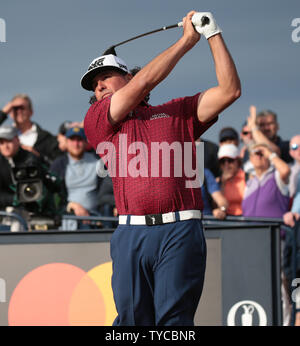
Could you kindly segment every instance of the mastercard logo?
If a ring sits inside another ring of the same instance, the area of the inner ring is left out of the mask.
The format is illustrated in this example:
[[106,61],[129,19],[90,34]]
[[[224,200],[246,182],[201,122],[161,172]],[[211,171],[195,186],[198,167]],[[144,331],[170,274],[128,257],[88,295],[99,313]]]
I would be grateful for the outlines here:
[[111,325],[117,315],[113,298],[111,286],[112,266],[112,262],[107,262],[93,268],[87,272],[76,266],[65,263],[50,263],[36,268],[24,276],[12,293],[9,303],[8,312],[8,323],[12,326],[103,326]]

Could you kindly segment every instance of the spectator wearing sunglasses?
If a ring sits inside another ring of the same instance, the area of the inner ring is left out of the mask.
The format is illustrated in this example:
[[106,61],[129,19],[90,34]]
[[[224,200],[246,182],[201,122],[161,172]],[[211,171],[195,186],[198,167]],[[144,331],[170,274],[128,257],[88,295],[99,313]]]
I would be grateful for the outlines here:
[[290,173],[290,167],[274,152],[272,152],[268,146],[264,144],[254,144],[250,149],[250,158],[255,170],[251,178],[248,179],[242,206],[244,216],[253,217],[259,217],[282,218],[285,212],[287,212],[289,205],[289,200],[288,181]]
[[246,184],[245,179],[245,174],[241,167],[242,163],[239,154],[239,150],[237,146],[233,144],[224,144],[220,146],[218,153],[218,158],[220,164],[221,174],[217,181],[221,184],[221,189],[228,203],[228,206],[226,211],[227,215],[242,215],[242,202],[245,188]]

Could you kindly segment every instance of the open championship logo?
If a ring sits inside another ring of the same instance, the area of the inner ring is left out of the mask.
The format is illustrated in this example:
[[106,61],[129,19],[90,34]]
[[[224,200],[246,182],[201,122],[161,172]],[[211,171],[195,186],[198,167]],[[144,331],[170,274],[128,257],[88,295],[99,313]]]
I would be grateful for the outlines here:
[[265,311],[261,305],[256,302],[249,300],[245,300],[237,303],[233,305],[229,311],[227,318],[227,326],[252,326],[256,325],[261,326],[267,326],[267,316]]

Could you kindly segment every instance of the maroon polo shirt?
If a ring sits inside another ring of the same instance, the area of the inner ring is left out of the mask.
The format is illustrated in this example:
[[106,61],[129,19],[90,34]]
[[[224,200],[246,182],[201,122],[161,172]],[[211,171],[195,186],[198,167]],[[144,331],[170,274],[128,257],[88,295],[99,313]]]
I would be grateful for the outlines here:
[[112,177],[116,205],[119,215],[131,214],[136,215],[157,214],[190,209],[203,210],[200,187],[189,187],[187,182],[195,180],[195,176],[191,176],[191,170],[196,168],[196,150],[194,141],[216,121],[217,117],[209,123],[201,123],[197,117],[197,106],[199,94],[193,96],[174,99],[164,104],[156,106],[141,104],[124,119],[119,123],[113,126],[108,119],[111,98],[106,98],[93,104],[87,112],[84,122],[85,133],[89,142],[105,162]]

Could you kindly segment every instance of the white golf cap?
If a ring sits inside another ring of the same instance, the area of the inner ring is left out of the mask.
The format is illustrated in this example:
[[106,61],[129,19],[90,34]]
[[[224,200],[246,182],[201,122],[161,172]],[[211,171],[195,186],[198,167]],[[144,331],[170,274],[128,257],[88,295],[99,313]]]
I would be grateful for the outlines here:
[[108,55],[104,55],[97,58],[93,60],[90,64],[86,73],[82,76],[81,81],[81,86],[85,89],[91,91],[93,91],[92,84],[93,80],[97,74],[104,70],[114,69],[122,72],[129,73],[128,67],[124,61],[115,55],[110,54]]
[[238,147],[233,144],[223,144],[225,145],[221,145],[218,152],[218,158],[221,159],[227,157],[227,158],[231,158],[235,159],[235,158],[239,157],[239,151]]

